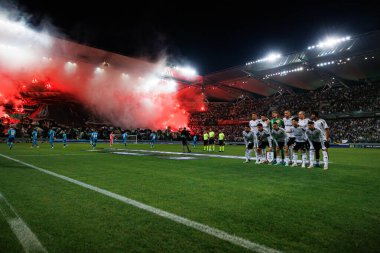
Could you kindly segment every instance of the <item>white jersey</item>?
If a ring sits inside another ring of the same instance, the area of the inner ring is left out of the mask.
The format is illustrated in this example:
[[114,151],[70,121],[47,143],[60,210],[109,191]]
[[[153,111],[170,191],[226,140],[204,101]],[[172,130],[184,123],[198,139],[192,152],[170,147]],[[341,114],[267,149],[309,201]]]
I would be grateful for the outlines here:
[[314,130],[309,130],[311,129],[306,130],[306,135],[310,144],[310,149],[314,149],[314,143],[321,143],[322,150],[323,149],[325,149],[325,146],[323,140],[323,135],[321,130],[317,128],[312,129]]
[[311,121],[307,118],[303,119],[299,119],[298,125],[302,128],[306,130],[308,126],[308,122]]
[[248,132],[244,131],[242,132],[244,143],[245,141],[245,145],[248,145],[250,143],[254,143],[255,141],[255,134],[251,131],[247,133]]
[[274,129],[272,129],[271,134],[272,138],[276,143],[281,142],[286,142],[287,137],[287,133],[286,133],[285,129],[281,128],[278,128],[278,130]]
[[327,129],[329,128],[325,120],[323,119],[319,119],[315,121],[314,120],[315,126],[315,128],[317,128],[321,131],[322,135],[324,141],[327,141],[326,130]]
[[250,126],[252,132],[255,133],[257,132],[257,124],[261,123],[260,122],[260,120],[258,119],[254,120],[252,120],[249,122],[249,126]]
[[292,126],[290,130],[294,135],[295,137],[295,141],[298,142],[306,142],[307,139],[306,134],[306,130],[303,128],[299,126],[296,127]]
[[290,133],[290,129],[292,126],[292,117],[289,118],[289,119],[285,117],[284,116],[283,120],[285,128],[285,131],[288,132],[287,134],[289,138],[294,138],[294,134],[292,133]]
[[260,123],[263,125],[264,130],[269,131],[267,132],[271,131],[269,129],[269,123],[268,125],[269,120],[265,121],[264,121],[260,119],[259,122]]
[[272,138],[270,132],[264,129],[261,131],[257,131],[257,133],[255,133],[255,145],[258,146],[263,142],[268,142],[270,148],[271,146],[272,148]]

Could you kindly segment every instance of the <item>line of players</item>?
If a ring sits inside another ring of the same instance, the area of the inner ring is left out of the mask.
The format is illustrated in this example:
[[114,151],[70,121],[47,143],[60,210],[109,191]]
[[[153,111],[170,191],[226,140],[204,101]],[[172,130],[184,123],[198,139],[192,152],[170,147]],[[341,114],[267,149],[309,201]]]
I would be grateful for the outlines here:
[[[16,130],[11,126],[8,130],[8,138],[7,142],[9,149],[12,149],[14,145],[16,134]],[[38,133],[37,128],[35,128],[32,132],[31,138],[32,142],[32,144],[31,148],[39,148],[39,146],[37,142],[38,137],[37,139]],[[48,134],[49,142],[51,146],[51,149],[54,149],[54,142],[56,133],[54,129],[51,129]],[[62,134],[62,139],[63,147],[66,148],[67,146],[67,137],[65,129]]]
[[330,134],[329,128],[325,120],[319,118],[318,112],[312,112],[309,119],[305,117],[305,112],[301,111],[298,113],[298,117],[292,117],[290,111],[286,110],[282,119],[277,111],[272,112],[272,119],[270,120],[264,115],[259,119],[257,113],[252,113],[252,119],[243,132],[243,137],[246,147],[245,156],[246,158],[245,163],[250,162],[252,151],[255,151],[256,163],[270,163],[276,165],[285,164],[286,167],[290,165],[296,168],[298,159],[298,152],[301,151],[301,166],[306,168],[307,158],[307,154],[309,154],[309,164],[308,168],[319,167],[320,152],[322,149],[324,169],[328,170],[328,153]]

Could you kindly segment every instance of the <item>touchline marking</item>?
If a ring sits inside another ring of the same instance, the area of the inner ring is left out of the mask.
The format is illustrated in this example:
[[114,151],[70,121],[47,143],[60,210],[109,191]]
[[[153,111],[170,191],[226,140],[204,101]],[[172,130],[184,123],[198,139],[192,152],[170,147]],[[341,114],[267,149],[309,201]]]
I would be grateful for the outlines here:
[[42,252],[47,253],[46,249],[41,244],[37,237],[27,225],[20,217],[15,210],[7,200],[0,192],[0,210],[3,215],[8,223],[11,229],[16,236],[26,253],[27,252]]
[[191,220],[166,211],[159,209],[137,201],[123,196],[89,184],[71,178],[27,163],[2,154],[0,156],[13,161],[24,165],[50,175],[72,183],[94,191],[122,202],[157,215],[192,228],[231,243],[259,253],[281,253],[281,251],[276,250],[256,243],[240,237],[233,235],[227,233],[223,231]]
[[[225,158],[242,159],[246,159],[245,156],[241,156],[225,155],[219,155],[195,153],[187,153],[177,152],[165,151],[147,150],[130,150],[128,151],[137,152],[146,152],[150,153],[167,154],[174,154],[181,155],[200,156],[210,157]],[[254,159],[255,161],[255,157],[250,159]]]
[[[225,155],[210,154],[194,153],[189,153],[177,152],[167,151],[149,150],[137,150],[121,149],[117,149],[119,150],[123,150],[135,152],[145,152],[149,153],[166,154],[186,155],[191,156],[201,156],[210,157],[221,158],[240,159],[246,159],[246,157],[244,156]],[[302,163],[302,160],[297,160],[297,163]],[[256,158],[254,157],[249,158],[252,160],[256,160]],[[333,162],[329,162],[330,165]]]

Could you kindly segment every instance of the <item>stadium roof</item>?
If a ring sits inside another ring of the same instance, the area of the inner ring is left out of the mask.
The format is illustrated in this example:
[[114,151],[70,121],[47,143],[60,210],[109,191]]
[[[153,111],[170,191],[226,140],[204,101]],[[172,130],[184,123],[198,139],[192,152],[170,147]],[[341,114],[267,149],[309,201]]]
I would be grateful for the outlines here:
[[275,55],[275,57],[252,61],[245,64],[209,74],[204,76],[203,83],[201,87],[209,101],[233,101],[244,94],[252,97],[259,96],[270,96],[277,93],[292,93],[318,89],[328,85],[348,85],[360,82],[372,82],[380,80],[380,31],[375,31],[370,33],[359,35],[354,37],[332,38],[313,46],[310,46],[299,52],[292,53],[284,56]]

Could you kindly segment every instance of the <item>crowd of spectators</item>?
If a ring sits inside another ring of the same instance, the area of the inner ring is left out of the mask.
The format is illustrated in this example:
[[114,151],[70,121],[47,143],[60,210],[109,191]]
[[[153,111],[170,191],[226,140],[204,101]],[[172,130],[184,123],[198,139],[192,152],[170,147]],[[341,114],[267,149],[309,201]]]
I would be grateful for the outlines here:
[[[197,112],[190,115],[189,122],[190,128],[196,132],[202,133],[206,128],[223,129],[227,140],[232,141],[240,141],[243,128],[251,118],[252,111],[261,115],[265,115],[270,118],[271,111],[275,110],[281,112],[289,109],[294,116],[300,111],[305,111],[307,115],[312,111],[319,111],[322,117],[333,113],[362,112],[371,112],[380,111],[380,84],[365,84],[350,87],[341,87],[327,90],[311,91],[306,93],[288,94],[277,96],[255,99],[246,98],[235,103],[209,103],[205,112]],[[353,142],[371,141],[380,142],[377,119],[362,119],[326,120],[331,129],[331,137],[332,141],[339,142],[346,140]],[[233,125],[225,125],[217,124],[225,120],[234,120]]]
[[[291,110],[292,115],[296,115],[298,111],[305,111],[307,115],[312,111],[319,111],[322,117],[334,113],[344,113],[357,111],[368,112],[380,111],[380,84],[366,84],[347,88],[343,87],[322,91],[312,91],[305,93],[290,94],[254,99],[247,97],[233,103],[222,102],[208,103],[205,111],[190,113],[188,125],[193,135],[197,135],[200,141],[204,132],[212,129],[217,132],[223,130],[227,141],[242,141],[241,133],[251,117],[252,112],[256,112],[260,115],[265,115],[270,118],[271,111],[276,110],[282,113],[285,110]],[[29,138],[33,129],[37,128],[40,137],[46,138],[50,129],[55,128],[59,139],[65,129],[68,139],[89,139],[91,131],[97,131],[100,139],[108,139],[111,130],[117,138],[125,131],[130,135],[136,135],[138,140],[148,140],[152,131],[148,129],[133,129],[126,130],[118,127],[94,124],[81,124],[81,128],[60,124],[50,120],[43,120],[33,123],[25,122],[17,124],[17,137]],[[331,133],[331,140],[335,142],[341,142],[345,140],[349,142],[380,142],[379,118],[357,118],[355,119],[339,119],[327,120]],[[171,141],[180,139],[180,129],[171,129],[156,130],[157,139]],[[5,126],[0,125],[0,132],[5,136]]]

